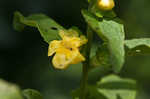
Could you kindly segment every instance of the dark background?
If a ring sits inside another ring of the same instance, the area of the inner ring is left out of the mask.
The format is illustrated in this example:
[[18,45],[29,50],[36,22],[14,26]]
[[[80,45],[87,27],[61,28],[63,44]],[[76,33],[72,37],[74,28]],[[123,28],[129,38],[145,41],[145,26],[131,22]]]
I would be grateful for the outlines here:
[[[27,15],[35,13],[43,13],[51,17],[61,24],[67,28],[71,26],[78,26],[83,32],[85,29],[85,24],[80,12],[81,8],[86,8],[87,4],[86,0],[0,0],[0,77],[6,80],[17,84],[23,89],[27,88],[31,88],[39,90],[43,95],[45,99],[71,99],[70,90],[74,89],[78,87],[80,83],[81,71],[81,65],[76,65],[70,66],[70,68],[66,70],[62,71],[56,70],[50,65],[50,60],[47,56],[47,50],[48,44],[45,43],[41,37],[39,32],[34,28],[28,27],[22,32],[18,32],[13,29],[12,25],[13,15],[14,11],[18,10],[26,16]],[[116,0],[116,6],[115,10],[119,17],[123,20],[125,24],[126,34],[127,39],[145,37],[150,37],[150,0]],[[127,57],[125,65],[120,75],[124,77],[128,77],[131,78],[136,79],[139,85],[139,92],[138,99],[150,99],[150,55],[145,56],[141,56]],[[93,79],[94,76],[89,76]]]

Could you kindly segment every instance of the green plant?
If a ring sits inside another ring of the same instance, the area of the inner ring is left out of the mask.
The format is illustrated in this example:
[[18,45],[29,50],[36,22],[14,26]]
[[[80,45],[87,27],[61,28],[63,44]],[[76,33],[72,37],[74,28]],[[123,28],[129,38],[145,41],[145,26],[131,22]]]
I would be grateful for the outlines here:
[[[33,14],[25,18],[20,12],[15,12],[14,17],[14,28],[19,31],[23,30],[25,26],[29,26],[34,27],[38,29],[45,42],[49,44],[48,56],[55,54],[52,60],[53,66],[57,69],[62,69],[60,70],[66,69],[71,64],[76,64],[82,62],[83,66],[83,70],[80,88],[73,91],[72,94],[73,99],[136,99],[136,92],[137,88],[136,85],[136,81],[130,79],[122,78],[117,75],[122,68],[125,61],[125,57],[128,57],[129,55],[142,54],[146,54],[150,52],[150,38],[144,38],[128,40],[125,39],[125,34],[123,22],[117,16],[113,10],[113,8],[115,5],[113,0],[88,0],[89,4],[88,8],[81,11],[87,25],[87,29],[86,36],[76,27],[72,27],[67,29],[60,25],[52,19],[47,16],[43,14]],[[42,96],[37,92],[31,89],[23,91],[23,95],[20,92],[19,88],[15,87],[12,88],[13,92],[9,94],[5,94],[5,90],[1,94],[2,85],[5,86],[4,88],[6,91],[10,89],[8,84],[5,85],[4,81],[0,81],[0,97],[3,97],[3,99],[23,99],[23,96],[26,99],[42,99]],[[104,69],[107,74],[103,77],[94,85],[88,85],[88,73],[92,71],[97,68]],[[93,41],[94,33],[101,39],[102,43],[96,43]],[[97,49],[93,51],[92,49]],[[92,54],[91,51],[92,50]]]

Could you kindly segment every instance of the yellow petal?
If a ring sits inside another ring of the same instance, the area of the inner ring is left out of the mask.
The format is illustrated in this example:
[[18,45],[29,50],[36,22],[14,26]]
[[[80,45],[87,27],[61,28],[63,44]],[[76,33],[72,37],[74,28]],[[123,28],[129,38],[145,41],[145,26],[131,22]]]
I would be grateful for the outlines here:
[[79,37],[79,35],[75,30],[71,29],[67,31],[63,30],[60,30],[59,33],[60,37],[61,36],[64,47],[65,45],[68,49],[68,47],[72,48],[73,47],[80,47],[82,45],[87,43],[87,41],[86,37],[82,35]]
[[71,51],[67,49],[63,48],[62,49],[58,49],[56,52],[55,56],[53,58],[52,62],[55,68],[60,69],[65,69],[71,64],[76,64],[80,62],[85,61],[84,55],[83,57],[78,50],[79,49],[75,49]]
[[79,37],[75,37],[71,39],[71,42],[73,47],[80,47],[81,45],[81,41]]
[[68,32],[70,33],[67,33],[71,36],[69,37],[78,37],[79,35],[79,34],[76,30],[72,29],[69,29]]
[[76,57],[72,60],[71,64],[76,64],[80,62],[85,61],[85,59],[83,55],[78,51],[78,53]]
[[80,38],[78,37],[69,37],[71,38],[67,37],[64,37],[63,43],[64,41],[64,46],[66,46],[68,48],[76,48],[80,47],[81,43]]
[[68,40],[68,44],[69,43],[71,47],[77,48],[81,46],[82,46],[82,45],[87,43],[87,40],[85,36],[81,36],[79,37],[73,37]]
[[59,34],[61,38],[64,38],[65,34],[65,30],[59,30]]
[[48,56],[51,56],[56,52],[57,48],[61,47],[60,46],[61,41],[53,40],[55,41],[50,42],[50,43],[48,51]]
[[81,44],[80,46],[87,43],[88,41],[85,36],[82,35],[80,36]]
[[63,69],[67,68],[70,62],[71,61],[66,59],[66,55],[64,54],[58,53],[57,52],[53,58],[52,62],[54,67],[57,69]]
[[63,48],[59,49],[56,51],[55,57],[54,55],[52,62],[55,68],[59,69],[63,69],[67,68],[70,63],[71,65],[72,60],[76,57],[76,52],[73,52],[67,49]]
[[79,35],[80,34],[76,31],[72,29],[68,29],[70,30],[59,30],[59,34],[61,37],[62,38],[66,37],[64,36],[71,37],[78,37]]

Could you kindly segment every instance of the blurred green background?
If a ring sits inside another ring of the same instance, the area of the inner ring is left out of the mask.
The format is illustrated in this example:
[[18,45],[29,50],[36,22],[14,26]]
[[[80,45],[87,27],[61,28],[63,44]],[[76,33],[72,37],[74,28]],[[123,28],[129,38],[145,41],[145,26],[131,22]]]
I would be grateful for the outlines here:
[[[34,28],[26,27],[23,32],[18,32],[13,29],[12,24],[13,16],[13,12],[17,10],[23,13],[25,16],[34,13],[43,13],[51,17],[61,24],[67,28],[71,26],[77,26],[83,31],[85,31],[85,23],[81,15],[80,10],[87,7],[87,0],[0,0],[0,77],[6,80],[17,84],[23,89],[27,88],[31,88],[39,90],[43,95],[45,99],[71,99],[70,91],[78,87],[80,83],[81,73],[81,65],[72,65],[69,69],[62,71],[56,70],[51,66],[50,62],[50,58],[47,57],[47,52],[48,44],[45,43],[41,37],[39,32]],[[116,0],[116,5],[115,10],[119,17],[124,21],[126,33],[126,39],[145,37],[150,37],[150,0]],[[140,90],[137,99],[150,99],[150,55],[144,55],[146,56],[141,56],[127,57],[125,65],[120,74],[120,76],[124,77],[128,77],[137,80]],[[97,79],[101,76],[101,73],[97,72],[97,77],[91,74],[89,80],[93,81]]]

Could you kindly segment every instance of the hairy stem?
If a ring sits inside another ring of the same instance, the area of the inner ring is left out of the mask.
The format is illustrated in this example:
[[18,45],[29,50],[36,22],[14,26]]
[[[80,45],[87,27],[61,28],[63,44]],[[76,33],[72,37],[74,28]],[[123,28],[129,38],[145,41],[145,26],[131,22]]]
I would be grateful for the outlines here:
[[81,86],[80,89],[81,87],[81,92],[80,99],[86,99],[86,87],[88,79],[88,71],[89,67],[90,55],[91,46],[93,37],[93,34],[90,28],[88,26],[87,30],[87,34],[88,42],[85,48],[85,54],[86,60],[83,64],[82,78],[81,82]]

